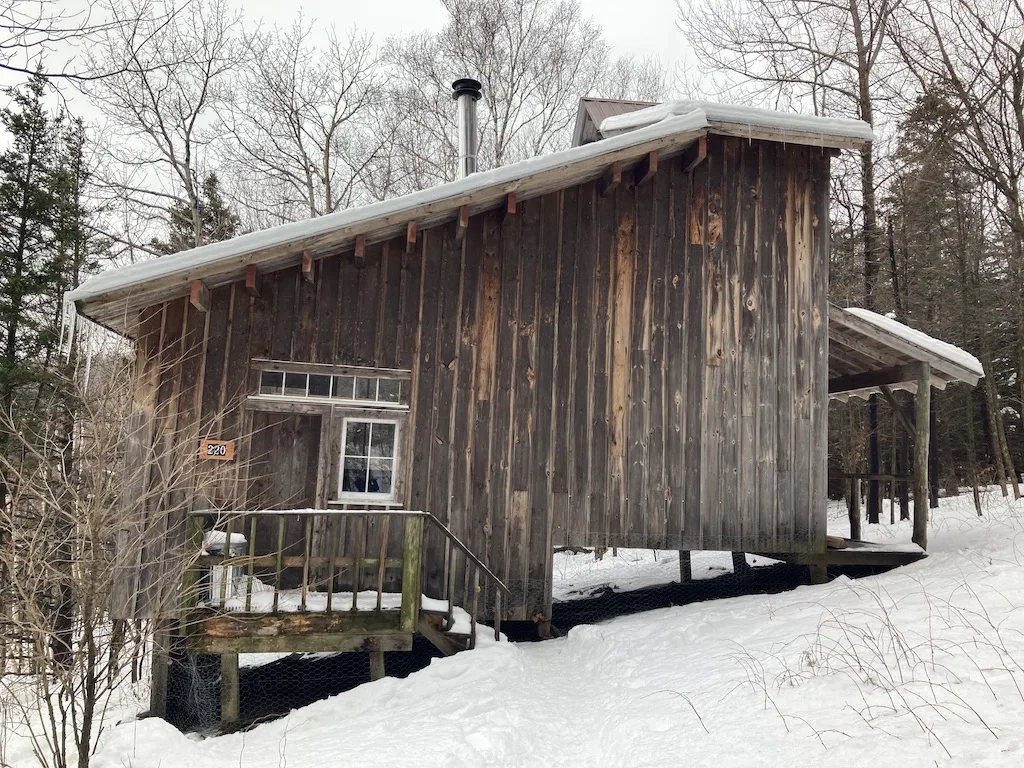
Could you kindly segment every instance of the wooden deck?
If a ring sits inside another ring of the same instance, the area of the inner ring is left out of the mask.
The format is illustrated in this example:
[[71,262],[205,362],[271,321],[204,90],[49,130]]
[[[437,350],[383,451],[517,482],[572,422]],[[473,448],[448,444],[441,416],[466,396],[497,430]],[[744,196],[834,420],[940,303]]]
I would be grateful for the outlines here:
[[874,566],[885,567],[906,565],[927,557],[927,552],[917,545],[912,543],[886,544],[855,539],[829,537],[830,544],[824,552],[774,553],[758,553],[787,563],[814,566]]
[[[372,678],[384,675],[384,652],[412,651],[414,636],[419,633],[446,655],[474,648],[478,622],[485,614],[493,619],[495,638],[499,637],[503,608],[510,593],[508,587],[438,519],[426,512],[398,510],[331,510],[305,509],[232,512],[197,511],[190,514],[188,564],[184,576],[178,629],[189,652],[221,655],[221,722],[230,729],[238,722],[238,653],[364,652],[369,654]],[[443,592],[435,596],[423,594],[426,540],[429,531],[442,543]],[[332,537],[340,521],[352,520],[357,544],[349,554]],[[314,555],[313,540],[317,530],[327,531],[331,541],[327,555]],[[296,544],[286,539],[287,518],[295,518],[304,534]],[[399,550],[389,554],[389,529],[402,531]],[[166,690],[161,690],[153,701],[166,702]]]

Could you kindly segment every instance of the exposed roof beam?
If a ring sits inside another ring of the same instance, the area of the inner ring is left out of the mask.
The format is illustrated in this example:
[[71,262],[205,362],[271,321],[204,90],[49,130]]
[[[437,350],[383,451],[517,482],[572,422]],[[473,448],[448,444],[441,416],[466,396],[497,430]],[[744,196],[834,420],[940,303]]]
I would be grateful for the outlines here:
[[313,283],[314,281],[313,261],[311,252],[308,250],[304,250],[302,254],[301,269],[302,279],[308,283]]
[[190,304],[200,312],[204,313],[208,311],[210,306],[210,291],[206,284],[201,280],[192,280],[190,287]]
[[608,167],[598,184],[598,192],[603,197],[608,195],[615,191],[621,182],[622,178],[622,164],[619,162],[615,162]]
[[517,208],[518,200],[516,192],[508,192],[506,196],[503,214],[503,221],[508,219],[517,213]]
[[654,177],[657,172],[658,166],[658,153],[651,151],[639,162],[634,170],[634,182],[637,187],[641,186]]
[[695,169],[698,165],[706,159],[707,155],[707,140],[705,136],[701,136],[682,154],[682,163],[683,171],[688,173]]
[[410,254],[414,251],[417,240],[417,224],[415,220],[412,220],[407,223],[406,232],[406,253]]
[[884,386],[898,385],[916,381],[919,377],[921,365],[917,363],[897,366],[833,378],[828,381],[828,395],[840,394]]
[[257,298],[261,297],[263,278],[263,274],[257,265],[253,264],[248,264],[246,268],[245,287],[250,296]]

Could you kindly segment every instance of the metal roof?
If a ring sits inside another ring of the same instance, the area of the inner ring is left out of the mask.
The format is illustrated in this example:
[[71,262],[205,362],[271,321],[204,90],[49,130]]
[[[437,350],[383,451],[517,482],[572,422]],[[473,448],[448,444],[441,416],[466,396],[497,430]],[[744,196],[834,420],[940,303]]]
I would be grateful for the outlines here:
[[627,113],[657,105],[657,102],[584,97],[580,99],[573,139],[573,146],[580,146],[602,139],[599,127],[605,118]]
[[[839,122],[810,117],[794,127],[791,115],[762,110],[745,115],[741,126],[731,116],[725,121],[712,117],[706,109],[696,107],[685,114],[670,115],[651,124],[599,141],[478,173],[468,177],[389,200],[247,234],[164,257],[109,270],[91,278],[66,296],[70,324],[76,311],[121,334],[133,337],[140,309],[186,295],[193,281],[202,280],[208,290],[244,279],[249,263],[269,272],[297,264],[307,250],[315,260],[353,248],[358,236],[368,245],[402,235],[410,221],[425,229],[453,219],[464,206],[472,216],[499,206],[510,191],[525,200],[597,178],[614,162],[628,170],[652,151],[663,159],[680,154],[700,137],[713,133],[828,148],[860,147],[870,138],[870,128],[857,121]],[[636,110],[647,106],[637,101]]]
[[902,324],[855,308],[845,309],[830,304],[828,321],[829,335],[829,394],[831,398],[844,400],[850,397],[864,397],[880,391],[882,387],[917,392],[917,363],[929,362],[932,387],[944,389],[948,383],[962,381],[974,387],[983,375],[983,369],[977,360],[961,349]]

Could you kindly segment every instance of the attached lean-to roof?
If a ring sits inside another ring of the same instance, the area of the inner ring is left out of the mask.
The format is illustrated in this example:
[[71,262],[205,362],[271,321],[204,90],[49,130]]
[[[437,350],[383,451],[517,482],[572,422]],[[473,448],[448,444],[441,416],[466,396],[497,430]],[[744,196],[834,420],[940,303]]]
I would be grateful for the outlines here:
[[862,308],[843,308],[829,305],[829,391],[832,398],[864,397],[880,391],[881,387],[917,391],[917,363],[929,363],[932,386],[942,389],[949,383],[961,381],[973,386],[985,375],[978,359],[964,350],[890,318]]
[[[411,220],[423,229],[453,219],[463,205],[473,215],[498,207],[509,192],[516,192],[520,199],[528,199],[596,178],[612,163],[621,162],[625,170],[652,151],[663,157],[679,154],[699,137],[712,133],[736,135],[734,122],[722,122],[712,114],[737,119],[737,114],[695,107],[687,112],[669,114],[654,122],[600,141],[494,169],[397,198],[312,219],[294,222],[183,252],[106,271],[90,279],[68,294],[65,301],[80,314],[132,338],[140,309],[186,295],[193,280],[201,280],[211,289],[244,279],[246,265],[253,264],[268,272],[296,264],[307,249],[318,259],[351,248],[357,236],[363,236],[368,244],[399,236]],[[833,148],[858,147],[871,138],[870,128],[862,122],[804,118],[795,124],[791,116],[764,110],[742,112],[751,120],[746,129],[755,138]]]

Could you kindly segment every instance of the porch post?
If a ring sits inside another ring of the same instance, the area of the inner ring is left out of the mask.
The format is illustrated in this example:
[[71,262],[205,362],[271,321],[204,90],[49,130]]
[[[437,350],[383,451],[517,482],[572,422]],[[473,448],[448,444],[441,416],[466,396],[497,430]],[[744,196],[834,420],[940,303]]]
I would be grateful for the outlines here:
[[923,549],[927,550],[927,533],[929,513],[929,449],[931,385],[929,363],[921,362],[915,404],[914,487],[913,541]]
[[422,515],[410,514],[405,517],[405,530],[402,581],[402,597],[400,613],[400,627],[403,632],[414,632],[418,621],[422,588],[421,581],[424,519]]
[[220,656],[221,676],[221,722],[223,730],[228,731],[237,727],[239,720],[239,657],[237,653],[225,653]]

